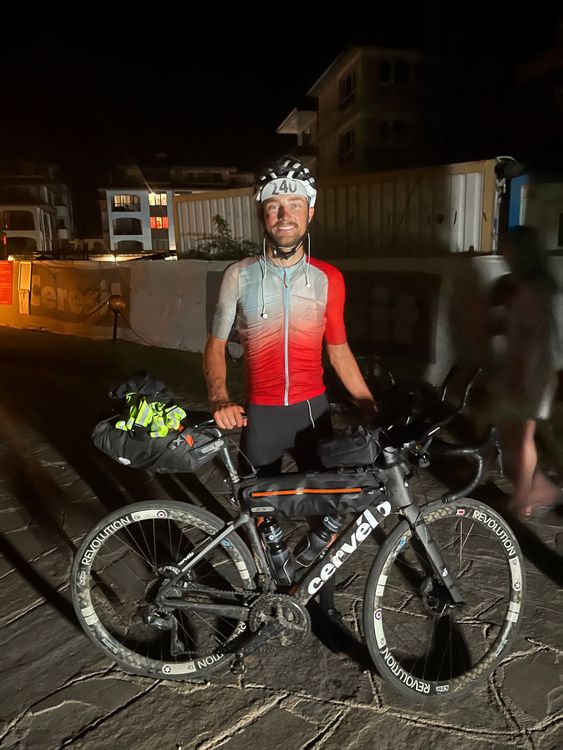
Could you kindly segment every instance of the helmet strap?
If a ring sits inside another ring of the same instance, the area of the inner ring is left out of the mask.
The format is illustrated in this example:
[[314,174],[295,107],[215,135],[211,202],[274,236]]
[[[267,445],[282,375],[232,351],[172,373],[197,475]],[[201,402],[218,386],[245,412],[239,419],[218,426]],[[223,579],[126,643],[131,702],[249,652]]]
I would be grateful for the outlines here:
[[290,249],[286,249],[282,248],[274,243],[272,243],[272,252],[274,257],[279,258],[283,260],[287,260],[294,256],[299,248],[303,243],[303,238],[301,238],[297,244]]
[[275,258],[279,258],[283,260],[287,260],[294,256],[300,247],[304,245],[304,240],[308,233],[308,223],[305,234],[300,237],[295,245],[289,248],[284,248],[276,244],[275,240],[270,233],[265,230],[265,234],[272,248],[272,253]]

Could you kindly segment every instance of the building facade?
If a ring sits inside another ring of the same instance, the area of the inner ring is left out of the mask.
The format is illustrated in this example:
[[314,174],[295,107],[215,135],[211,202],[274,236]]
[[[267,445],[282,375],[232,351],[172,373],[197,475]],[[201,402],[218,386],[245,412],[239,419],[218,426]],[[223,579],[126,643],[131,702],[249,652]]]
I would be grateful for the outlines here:
[[3,254],[8,255],[42,255],[55,256],[65,251],[74,238],[73,216],[70,192],[66,184],[61,181],[58,166],[27,161],[25,162],[0,162],[0,230],[2,234]]
[[353,47],[340,54],[308,91],[308,96],[317,100],[316,120],[312,119],[308,111],[294,111],[278,129],[280,133],[294,133],[298,139],[298,145],[303,142],[316,153],[317,175],[323,179],[414,165],[420,161],[422,154],[422,132],[421,113],[425,87],[425,76],[420,53],[412,50],[369,47]]
[[178,249],[174,220],[173,197],[182,195],[248,186],[253,184],[253,175],[228,167],[167,166],[141,167],[134,165],[120,165],[112,173],[110,180],[113,185],[99,189],[104,243],[111,253],[120,255],[152,253],[161,254],[174,253]]

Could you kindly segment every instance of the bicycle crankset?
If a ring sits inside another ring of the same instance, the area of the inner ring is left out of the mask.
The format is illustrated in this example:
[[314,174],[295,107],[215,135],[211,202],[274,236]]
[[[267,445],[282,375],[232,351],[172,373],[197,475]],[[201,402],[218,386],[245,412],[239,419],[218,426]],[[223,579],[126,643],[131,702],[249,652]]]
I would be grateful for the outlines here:
[[272,639],[284,646],[292,645],[304,639],[310,631],[311,627],[310,617],[306,608],[294,598],[283,594],[264,594],[257,599],[250,610],[248,623],[251,631],[255,632],[263,625],[273,622],[278,622],[283,626],[283,631]]

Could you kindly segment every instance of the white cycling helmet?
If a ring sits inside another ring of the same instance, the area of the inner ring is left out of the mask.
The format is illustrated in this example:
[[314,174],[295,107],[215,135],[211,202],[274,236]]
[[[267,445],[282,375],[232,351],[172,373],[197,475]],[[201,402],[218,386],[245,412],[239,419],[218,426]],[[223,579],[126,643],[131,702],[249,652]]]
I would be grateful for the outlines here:
[[257,179],[256,201],[261,202],[280,195],[299,195],[306,198],[310,207],[314,207],[317,193],[315,185],[315,179],[308,168],[296,157],[286,155],[267,168]]

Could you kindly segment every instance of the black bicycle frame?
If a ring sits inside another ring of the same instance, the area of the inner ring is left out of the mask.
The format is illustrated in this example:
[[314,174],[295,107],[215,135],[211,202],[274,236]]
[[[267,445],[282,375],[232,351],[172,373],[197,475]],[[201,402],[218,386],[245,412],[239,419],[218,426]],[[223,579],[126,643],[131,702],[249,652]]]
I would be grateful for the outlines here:
[[[379,501],[377,505],[369,507],[352,520],[337,536],[334,542],[298,583],[290,587],[290,594],[305,605],[346,562],[363,542],[391,514],[400,513],[406,518],[415,535],[425,550],[434,572],[447,589],[454,604],[461,604],[463,600],[456,582],[447,569],[439,549],[431,536],[420,509],[413,500],[402,464],[397,460],[385,469],[378,470],[387,488],[387,498]],[[175,609],[189,609],[221,615],[225,617],[241,618],[248,609],[248,604],[226,604],[224,599],[230,599],[234,602],[244,598],[245,593],[216,591],[221,595],[222,603],[201,603],[185,601],[176,596],[167,598],[167,593],[181,582],[184,576],[209,552],[226,540],[230,534],[244,526],[260,572],[265,575],[275,588],[273,571],[263,548],[254,519],[247,511],[242,511],[239,516],[177,563],[178,573],[164,584],[155,599],[155,604],[160,607]],[[200,586],[202,592],[213,593],[214,589]],[[257,591],[248,591],[247,596],[254,596]]]

